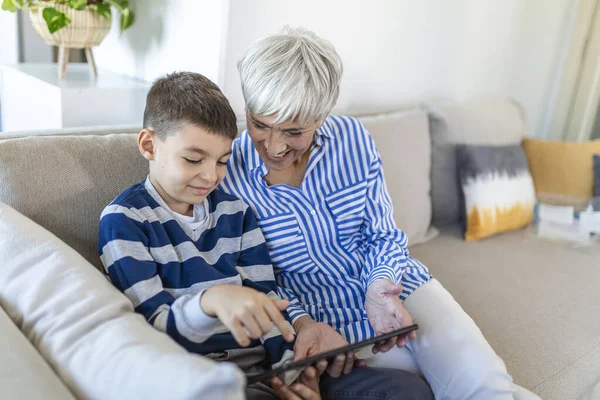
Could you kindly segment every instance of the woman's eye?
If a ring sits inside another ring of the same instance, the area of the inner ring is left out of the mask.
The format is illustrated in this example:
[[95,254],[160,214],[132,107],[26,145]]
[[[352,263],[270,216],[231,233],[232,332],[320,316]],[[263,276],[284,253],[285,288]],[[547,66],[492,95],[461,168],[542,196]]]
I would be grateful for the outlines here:
[[194,165],[198,164],[202,162],[202,160],[192,160],[184,157],[184,160],[189,163]]
[[301,135],[303,133],[299,131],[289,131],[285,133],[287,134],[287,135],[292,137],[296,137]]
[[253,121],[253,123],[252,121],[254,127],[260,130],[263,130],[267,128],[265,125],[260,124]]
[[228,160],[224,161],[218,161],[218,164],[224,166],[226,166],[228,162]]

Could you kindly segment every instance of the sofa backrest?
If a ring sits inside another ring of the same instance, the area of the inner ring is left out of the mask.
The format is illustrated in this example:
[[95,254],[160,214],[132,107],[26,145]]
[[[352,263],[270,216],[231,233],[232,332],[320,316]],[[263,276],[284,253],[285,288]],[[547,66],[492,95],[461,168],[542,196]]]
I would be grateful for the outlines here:
[[[145,179],[148,173],[147,161],[140,155],[136,144],[137,130],[131,128],[126,130],[84,131],[80,134],[73,130],[34,136],[20,135],[14,138],[0,138],[0,201],[7,204],[52,232],[96,266],[101,267],[97,252],[97,239],[99,218],[104,207],[126,188]],[[424,242],[435,234],[430,228],[431,208],[429,177],[430,171],[430,145],[427,116],[423,110],[413,108],[401,112],[359,117],[373,137],[383,158],[386,181],[394,206],[394,212],[397,225],[407,233],[410,245]]]
[[34,136],[0,140],[0,202],[6,203],[55,234],[96,266],[100,267],[97,249],[98,222],[103,208],[125,189],[135,183],[142,181],[148,174],[147,161],[140,155],[136,144],[137,134],[132,131],[119,133],[90,132],[78,135],[62,135]]

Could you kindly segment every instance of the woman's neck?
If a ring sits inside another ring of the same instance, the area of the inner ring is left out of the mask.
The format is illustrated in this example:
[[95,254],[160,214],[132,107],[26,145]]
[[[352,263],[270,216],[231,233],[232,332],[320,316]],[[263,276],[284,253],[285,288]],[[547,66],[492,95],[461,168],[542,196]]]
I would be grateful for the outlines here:
[[295,161],[286,169],[282,171],[278,171],[270,170],[263,178],[269,186],[280,184],[285,184],[299,188],[301,185],[304,178],[310,154],[307,150],[299,159]]

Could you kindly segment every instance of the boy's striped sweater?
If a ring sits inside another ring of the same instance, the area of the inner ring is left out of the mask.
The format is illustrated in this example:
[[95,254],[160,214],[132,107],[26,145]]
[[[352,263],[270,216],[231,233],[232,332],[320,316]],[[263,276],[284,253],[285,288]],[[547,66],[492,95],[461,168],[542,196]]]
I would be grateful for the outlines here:
[[[239,199],[217,190],[213,191],[204,202],[206,219],[197,229],[193,230],[170,209],[153,187],[150,181],[146,181],[132,186],[116,198],[102,213],[99,230],[99,253],[105,269],[114,285],[128,296],[135,308],[156,328],[167,333],[189,351],[202,354],[212,353],[240,347],[226,327],[216,318],[209,317],[202,311],[199,299],[205,289],[222,284],[244,285],[265,293],[273,299],[278,299],[272,266],[265,240],[251,209]],[[293,357],[293,344],[285,342],[278,329],[274,327],[267,335],[251,343],[250,347],[261,345],[265,347],[272,366],[276,367]]]

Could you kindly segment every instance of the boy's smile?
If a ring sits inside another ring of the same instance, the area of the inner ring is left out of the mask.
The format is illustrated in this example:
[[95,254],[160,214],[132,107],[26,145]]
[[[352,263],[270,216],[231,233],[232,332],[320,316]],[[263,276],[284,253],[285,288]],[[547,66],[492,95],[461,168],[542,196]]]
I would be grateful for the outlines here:
[[189,123],[184,123],[178,131],[170,135],[162,142],[151,130],[142,130],[139,141],[143,156],[150,160],[150,181],[172,211],[185,215],[192,215],[193,205],[201,203],[222,181],[226,173],[226,165],[230,155],[232,140],[226,137],[211,133],[202,127]]

